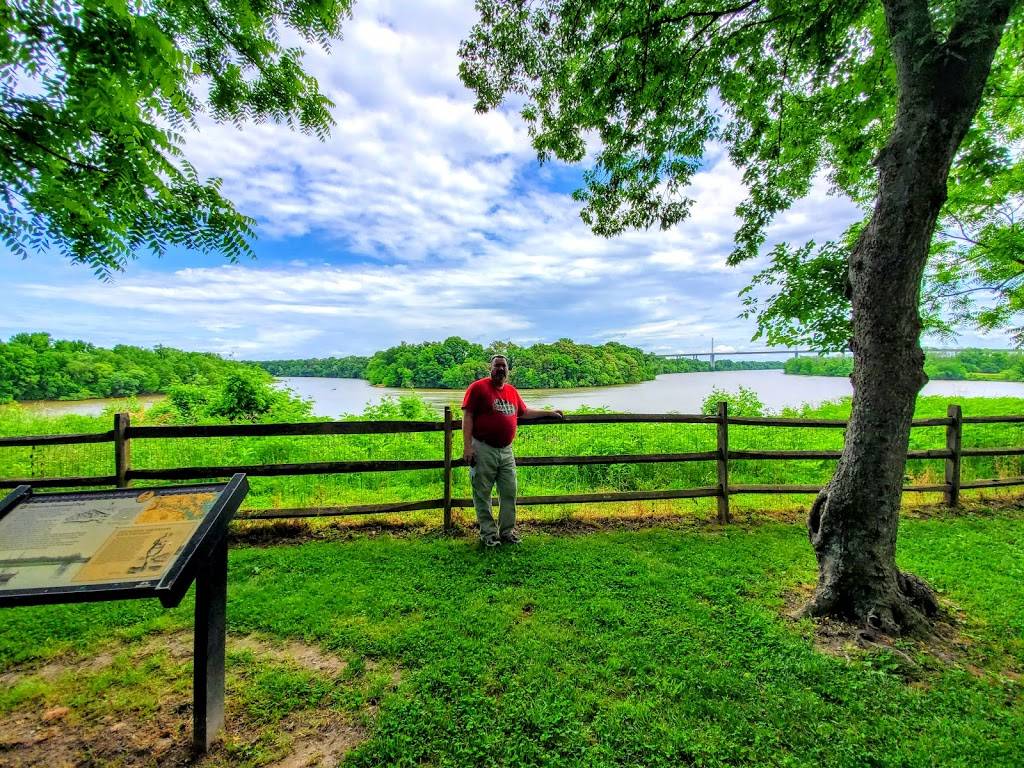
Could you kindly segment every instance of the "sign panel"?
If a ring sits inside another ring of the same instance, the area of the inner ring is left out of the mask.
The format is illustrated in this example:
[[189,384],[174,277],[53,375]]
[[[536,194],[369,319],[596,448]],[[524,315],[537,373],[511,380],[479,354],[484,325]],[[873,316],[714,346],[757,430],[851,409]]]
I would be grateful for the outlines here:
[[0,589],[48,588],[109,582],[155,582],[162,578],[209,511],[218,495],[216,491],[182,492],[169,488],[130,492],[93,493],[74,495],[30,496],[0,520]]
[[225,483],[139,489],[34,494],[29,486],[22,486],[0,501],[0,606],[146,597],[159,597],[166,606],[177,605],[200,567],[226,532],[227,526],[249,488],[245,475],[237,474]]

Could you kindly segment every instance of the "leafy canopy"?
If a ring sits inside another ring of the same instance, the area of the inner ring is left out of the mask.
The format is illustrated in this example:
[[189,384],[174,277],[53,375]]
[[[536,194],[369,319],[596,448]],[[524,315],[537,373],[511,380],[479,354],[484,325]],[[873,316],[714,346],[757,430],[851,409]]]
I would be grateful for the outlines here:
[[74,4],[52,0],[6,0],[0,8],[0,238],[17,255],[52,247],[72,260],[90,265],[99,276],[121,268],[142,248],[161,255],[170,245],[222,253],[232,260],[250,254],[253,220],[239,213],[222,195],[219,179],[202,180],[182,152],[184,129],[195,127],[201,114],[232,123],[274,121],[323,138],[331,127],[330,102],[301,66],[302,50],[285,42],[289,37],[323,45],[340,36],[340,23],[349,13],[351,0],[86,0]]
[[[462,81],[476,92],[478,110],[496,109],[509,94],[516,96],[541,160],[594,161],[575,197],[583,203],[582,217],[599,235],[612,236],[628,228],[671,227],[686,217],[693,203],[684,189],[708,157],[723,147],[742,172],[749,194],[736,210],[741,220],[729,262],[735,264],[756,256],[775,217],[807,194],[818,176],[868,210],[877,188],[873,161],[891,134],[896,113],[897,77],[883,5],[876,0],[681,0],[655,3],[647,0],[550,0],[532,3],[477,0],[480,20],[460,47]],[[1017,1],[1006,26],[979,113],[951,172],[953,188],[943,224],[962,214],[987,243],[1020,242],[1019,214],[1012,233],[998,235],[985,229],[995,204],[1019,205],[1022,189],[1019,165],[1024,109],[1024,18]],[[845,262],[851,239],[815,247],[781,245],[756,283],[779,291],[765,302],[748,293],[748,312],[762,317],[759,333],[774,343],[811,343],[823,349],[844,347],[849,338],[849,305],[845,297]],[[966,248],[960,240],[937,256],[925,313],[933,328],[942,328],[941,309],[955,292],[994,286],[1015,298],[1006,305],[1019,312],[1020,255],[989,264],[990,250]],[[921,2],[937,45],[977,9],[973,0]],[[1006,320],[1006,311],[986,316],[990,323]]]

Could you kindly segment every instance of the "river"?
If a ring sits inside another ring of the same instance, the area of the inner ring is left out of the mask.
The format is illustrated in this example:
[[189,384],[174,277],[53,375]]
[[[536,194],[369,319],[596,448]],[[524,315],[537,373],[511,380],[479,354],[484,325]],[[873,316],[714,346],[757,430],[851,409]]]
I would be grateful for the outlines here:
[[[40,416],[55,417],[66,415],[85,415],[92,416],[101,415],[106,409],[111,408],[119,410],[126,408],[130,400],[123,398],[97,398],[80,400],[41,400],[19,401],[22,407],[32,413]],[[166,395],[141,395],[134,399],[145,409],[155,403],[165,399]]]
[[[704,399],[715,389],[735,392],[742,386],[754,390],[765,405],[773,411],[806,403],[814,404],[850,395],[852,391],[848,378],[831,377],[788,376],[779,370],[667,374],[639,384],[592,388],[523,390],[522,394],[530,406],[575,409],[583,405],[606,407],[614,411],[641,413],[698,413]],[[415,392],[436,406],[453,405],[456,409],[461,401],[462,391],[437,389],[406,390],[371,386],[365,380],[304,377],[286,377],[278,380],[279,385],[314,403],[314,413],[319,416],[336,417],[343,414],[361,413],[366,405],[379,403],[385,398]],[[931,381],[921,394],[943,396],[951,401],[967,397],[1024,397],[1024,383],[979,381]],[[106,408],[120,406],[125,400],[99,399],[78,401],[35,401],[23,403],[26,408],[41,415],[83,414],[98,415]],[[145,396],[138,399],[145,406],[161,400],[163,396]]]
[[[654,380],[637,384],[595,388],[522,390],[522,394],[529,406],[575,409],[583,405],[607,407],[614,411],[640,413],[698,413],[705,398],[715,389],[735,392],[742,386],[754,390],[765,405],[773,411],[805,403],[816,404],[850,395],[852,391],[849,379],[837,377],[787,376],[780,370],[742,371],[669,374],[659,376]],[[436,406],[452,405],[457,408],[461,401],[462,391],[435,389],[409,390],[375,387],[362,380],[301,377],[289,377],[278,380],[298,395],[314,401],[314,413],[323,416],[335,416],[345,413],[361,413],[365,405],[378,403],[385,397],[415,392]],[[934,381],[928,383],[921,394],[947,397],[951,400],[967,397],[1024,397],[1024,383],[979,381]]]

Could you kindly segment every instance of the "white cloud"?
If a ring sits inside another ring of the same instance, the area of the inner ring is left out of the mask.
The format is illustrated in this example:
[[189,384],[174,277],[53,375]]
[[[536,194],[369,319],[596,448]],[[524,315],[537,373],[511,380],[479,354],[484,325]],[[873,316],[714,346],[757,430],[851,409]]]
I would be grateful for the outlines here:
[[[25,265],[0,252],[0,261],[16,277],[6,286],[11,305],[0,319],[0,331],[48,330],[56,335],[112,343],[168,344],[251,357],[273,357],[365,353],[402,341],[420,341],[455,334],[481,341],[510,337],[521,342],[569,337],[594,343],[614,339],[656,350],[706,349],[711,342],[748,349],[752,323],[736,319],[741,308],[736,295],[758,265],[725,266],[738,222],[733,211],[745,195],[739,173],[720,146],[711,146],[687,194],[696,200],[689,219],[670,231],[629,232],[611,240],[593,236],[579,219],[579,206],[557,181],[573,174],[556,162],[538,169],[525,127],[512,107],[480,116],[473,111],[473,98],[457,79],[457,44],[475,20],[471,3],[453,0],[407,3],[388,0],[358,2],[343,38],[328,51],[309,49],[305,61],[335,105],[336,126],[326,142],[274,125],[223,126],[207,121],[187,139],[187,153],[202,174],[224,178],[224,192],[257,221],[259,262],[169,270],[145,261],[133,265],[112,284],[100,284],[82,268]],[[835,238],[858,214],[850,203],[827,196],[823,179],[808,197],[770,227],[768,241]]]
[[652,254],[648,258],[649,262],[653,264],[662,266],[672,270],[685,270],[693,268],[696,264],[696,259],[691,251],[683,249],[671,251],[658,251]]

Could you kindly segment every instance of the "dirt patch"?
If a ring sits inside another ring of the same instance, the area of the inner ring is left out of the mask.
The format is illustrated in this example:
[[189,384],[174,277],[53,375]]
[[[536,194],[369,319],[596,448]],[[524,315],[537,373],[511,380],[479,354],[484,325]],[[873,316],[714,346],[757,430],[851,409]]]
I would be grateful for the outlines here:
[[292,717],[283,725],[283,729],[293,733],[293,747],[287,756],[270,764],[268,768],[309,768],[313,766],[323,766],[327,768],[334,768],[346,754],[365,740],[366,734],[364,729],[351,723],[333,722],[331,717],[314,725],[295,723],[296,718]]
[[1024,509],[1024,496],[1012,492],[992,492],[998,489],[987,489],[976,496],[960,496],[960,506],[954,509],[943,504],[927,505],[904,505],[901,509],[901,514],[910,519],[954,518],[966,515],[986,517]]
[[229,635],[227,639],[227,652],[239,650],[248,651],[259,657],[263,657],[280,664],[294,664],[329,677],[335,677],[345,670],[348,665],[346,661],[317,647],[308,645],[294,640],[283,643],[277,643],[269,639],[256,636]]
[[273,520],[249,520],[236,518],[229,529],[229,541],[255,547],[266,547],[312,541],[343,541],[358,537],[374,537],[380,535],[399,537],[440,535],[439,529],[433,525],[400,520],[387,520],[341,521],[324,518]]
[[[137,644],[135,653],[141,659],[146,659],[162,652],[175,661],[182,661],[192,659],[194,651],[194,638],[193,633],[191,629],[160,633],[153,633],[146,636]],[[105,666],[110,666],[108,662]],[[95,668],[94,664],[90,665]]]
[[[962,631],[963,619],[956,607],[940,600],[940,615],[933,625],[931,635],[926,638],[894,638],[851,623],[829,618],[813,619],[814,635],[813,641],[815,650],[848,661],[865,660],[884,652],[889,654],[889,662],[885,667],[917,687],[928,686],[921,678],[927,669],[957,667],[965,670],[978,677],[994,674],[975,665],[972,653],[973,643]],[[814,589],[813,584],[801,584],[784,595],[785,616],[794,622],[805,604],[810,600]],[[1016,680],[1020,676],[1016,670],[1009,669],[994,673]]]
[[77,672],[93,672],[110,667],[114,660],[114,653],[104,650],[90,657],[82,658],[72,658],[51,660],[39,667],[34,667],[30,664],[14,667],[0,674],[0,688],[11,688],[29,676],[33,677],[45,682],[52,682],[65,673],[70,671]]
[[133,719],[118,721],[111,717],[93,721],[82,718],[73,711],[55,721],[47,721],[46,714],[54,710],[21,710],[0,718],[0,767],[45,766],[55,768],[102,765],[147,766],[183,766],[196,764],[191,752],[191,702],[170,695],[146,721]]
[[[445,536],[438,527],[415,523],[387,522],[350,523],[346,522],[312,525],[307,521],[298,520],[285,523],[279,521],[269,522],[246,521],[231,530],[231,542],[257,547],[297,544],[314,541],[344,541],[359,537],[372,538],[376,536],[438,538]],[[683,529],[717,526],[717,520],[675,513],[662,514],[621,512],[615,515],[575,515],[557,519],[521,521],[519,527],[525,532],[544,532],[549,534],[570,536],[607,531],[639,530],[653,527]],[[805,513],[800,509],[794,511],[771,513],[773,521],[791,522],[804,519]],[[469,523],[456,521],[452,531],[453,536],[476,537],[476,530]],[[734,516],[734,520],[742,524],[748,522],[747,516],[741,513]],[[766,520],[768,513],[758,513],[756,520]]]
[[251,762],[276,768],[306,768],[310,766],[336,766],[344,756],[366,738],[366,729],[336,712],[315,710],[294,713],[277,725],[282,734],[277,745],[260,745],[260,731],[238,715],[229,712],[222,740],[216,743],[208,754],[200,756],[193,753],[191,745],[191,704],[170,699],[153,720],[142,721],[131,719],[115,722],[71,722],[50,726],[40,725],[38,713],[0,720],[0,767],[21,768],[45,766],[49,768],[83,768],[101,765],[115,765],[127,768],[158,766],[162,768],[209,767],[238,764],[235,755],[255,752],[258,744],[266,759],[254,758]]
[[[348,664],[345,660],[318,647],[306,644],[296,640],[285,641],[254,635],[229,634],[226,639],[226,650],[229,654],[234,651],[246,651],[261,659],[277,664],[298,666],[328,677],[335,677],[346,669]],[[185,630],[171,633],[151,635],[140,645],[139,655],[144,658],[164,651],[174,660],[187,660],[193,657],[194,651],[192,630]],[[109,666],[113,656],[107,655],[105,666]],[[89,668],[96,668],[96,663],[90,663]]]
[[[221,739],[208,754],[198,758],[192,751],[192,692],[187,685],[185,692],[165,691],[153,711],[96,714],[96,708],[77,708],[53,693],[41,701],[37,699],[0,718],[0,768],[36,766],[85,768],[98,765],[182,767],[235,765],[240,754],[247,755],[246,763],[284,768],[303,768],[316,765],[335,766],[347,752],[366,739],[366,729],[349,714],[323,708],[296,711],[275,723],[253,723],[233,704],[230,688],[227,697],[226,725]],[[262,661],[277,665],[295,665],[327,677],[335,677],[347,668],[344,659],[298,641],[276,642],[260,637],[228,635],[227,651],[242,648]],[[28,678],[57,681],[57,691],[62,685],[60,678],[90,677],[103,673],[115,664],[115,653],[106,650],[89,657],[51,660],[36,668],[27,667],[3,673],[1,683],[9,686]],[[151,635],[119,651],[130,650],[132,664],[139,667],[158,654],[165,654],[183,667],[193,655],[191,630]],[[375,708],[371,704],[365,711],[371,716]]]

